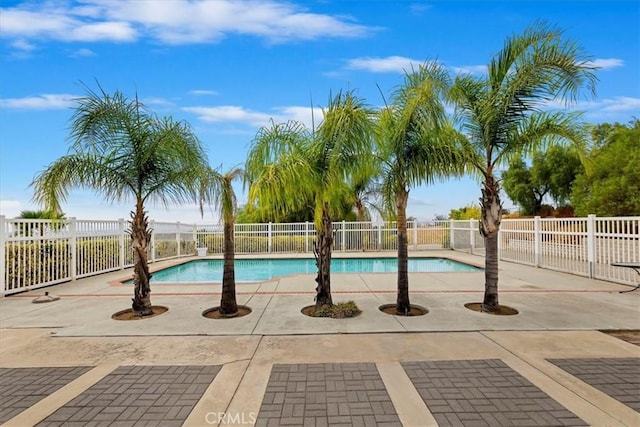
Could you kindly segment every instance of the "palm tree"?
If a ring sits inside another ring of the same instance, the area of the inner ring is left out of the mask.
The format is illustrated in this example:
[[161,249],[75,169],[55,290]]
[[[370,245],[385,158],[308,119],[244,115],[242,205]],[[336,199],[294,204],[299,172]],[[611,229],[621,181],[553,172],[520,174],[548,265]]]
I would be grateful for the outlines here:
[[200,211],[203,216],[203,203],[212,202],[220,213],[223,221],[223,240],[224,258],[222,288],[221,300],[219,310],[221,316],[232,317],[238,315],[238,308],[236,298],[235,268],[234,263],[235,258],[234,229],[235,217],[237,209],[237,199],[232,186],[232,182],[243,177],[243,170],[239,168],[234,168],[223,174],[208,168],[203,175],[200,190]]
[[350,185],[350,200],[353,205],[357,222],[371,221],[371,210],[373,210],[382,216],[384,213],[384,209],[381,205],[380,201],[381,193],[381,186],[374,176],[367,174],[354,177]]
[[48,224],[35,223],[31,228],[23,222],[16,222],[17,228],[16,234],[20,236],[33,236],[36,232],[38,236],[42,236],[49,230],[58,230],[65,226],[63,221],[65,218],[65,214],[61,212],[48,211],[42,210],[23,210],[17,218],[22,219],[46,219],[52,221]]
[[347,181],[359,168],[370,165],[371,146],[372,116],[362,101],[351,92],[339,93],[331,99],[324,113],[324,119],[316,132],[310,131],[300,123],[292,121],[282,124],[274,124],[260,129],[251,147],[246,165],[247,177],[249,184],[249,202],[260,200],[262,206],[268,206],[276,214],[303,209],[309,202],[313,203],[316,232],[315,249],[318,269],[316,295],[316,306],[332,305],[330,285],[330,265],[333,240],[332,219],[340,215],[348,193]]
[[386,206],[395,214],[397,223],[398,255],[397,295],[396,312],[402,315],[408,315],[410,310],[408,275],[408,254],[407,219],[406,212],[410,188],[423,183],[430,183],[437,179],[464,172],[464,153],[458,143],[459,139],[451,126],[447,121],[443,99],[450,85],[450,77],[444,68],[435,62],[427,62],[415,70],[405,73],[403,84],[393,92],[390,104],[380,111],[377,130],[377,147],[383,173],[383,193]]
[[37,175],[32,184],[35,188],[34,198],[48,209],[59,213],[61,204],[66,198],[69,190],[75,188],[92,188],[110,202],[134,199],[135,207],[131,214],[130,232],[134,258],[134,295],[132,307],[134,313],[140,317],[153,314],[150,298],[150,276],[148,266],[148,251],[152,232],[149,228],[145,202],[154,201],[167,205],[171,202],[181,202],[188,199],[196,200],[198,171],[206,165],[206,157],[200,143],[186,122],[176,122],[169,118],[157,118],[137,99],[128,99],[119,92],[109,95],[100,87],[98,94],[87,88],[86,96],[77,100],[77,106],[71,120],[70,138],[72,143],[68,154],[58,159]]
[[548,108],[551,102],[560,100],[567,104],[575,101],[581,89],[585,85],[595,94],[595,81],[594,68],[579,45],[563,38],[562,32],[541,22],[536,22],[521,34],[508,38],[503,47],[491,60],[487,68],[487,75],[482,77],[466,75],[457,77],[452,88],[451,95],[460,117],[464,133],[476,150],[476,159],[470,164],[482,179],[480,231],[485,241],[485,290],[482,311],[493,312],[499,308],[498,291],[498,232],[500,227],[502,207],[499,194],[500,187],[495,172],[509,160],[529,154],[542,145],[568,142],[580,145],[586,141],[587,133],[584,126],[578,122],[579,115],[565,111],[553,111]]

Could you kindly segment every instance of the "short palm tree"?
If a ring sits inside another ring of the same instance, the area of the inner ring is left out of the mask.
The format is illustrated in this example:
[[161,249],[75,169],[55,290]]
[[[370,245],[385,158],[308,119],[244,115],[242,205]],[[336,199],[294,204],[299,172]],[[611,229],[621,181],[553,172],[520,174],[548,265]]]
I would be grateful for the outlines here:
[[299,210],[311,201],[314,209],[314,220],[317,234],[315,243],[318,269],[316,295],[316,306],[333,304],[330,285],[330,265],[333,240],[332,219],[340,214],[347,198],[349,177],[359,168],[370,164],[369,158],[371,154],[372,116],[362,101],[351,92],[341,92],[330,99],[328,107],[324,111],[324,118],[317,131],[309,131],[304,125],[292,121],[282,124],[274,124],[260,129],[250,150],[246,165],[247,180],[250,184],[249,201],[261,200],[261,205],[270,207],[276,214]]
[[203,175],[200,190],[200,211],[203,215],[203,204],[212,202],[221,215],[223,223],[223,250],[224,256],[222,290],[219,312],[222,316],[232,317],[238,314],[238,308],[236,298],[235,265],[234,225],[237,208],[237,199],[232,186],[232,181],[243,178],[243,170],[239,168],[234,168],[222,175],[218,171],[207,168]]
[[383,184],[383,195],[387,206],[395,215],[397,221],[398,257],[397,293],[396,312],[402,315],[408,315],[410,308],[408,270],[408,244],[406,212],[410,188],[423,183],[430,183],[439,178],[463,174],[465,165],[464,153],[460,145],[461,141],[447,119],[443,101],[450,85],[450,77],[444,68],[435,62],[427,62],[415,70],[405,73],[403,84],[393,92],[389,105],[380,111],[377,130],[377,148],[382,170]]
[[60,230],[64,225],[64,221],[65,217],[64,213],[51,211],[39,210],[36,211],[32,210],[23,210],[17,218],[22,219],[42,219],[51,220],[50,224],[35,224],[31,230],[28,225],[23,222],[16,223],[18,228],[16,234],[22,236],[33,235],[36,233],[42,237],[48,230]]
[[381,205],[381,186],[374,175],[369,172],[353,178],[350,184],[350,192],[349,197],[356,215],[356,222],[372,221],[371,210],[375,211],[382,217],[384,213],[384,209]]
[[588,134],[583,124],[578,121],[579,115],[562,110],[556,111],[548,109],[550,102],[560,100],[568,104],[576,99],[581,89],[586,85],[594,94],[596,78],[593,72],[594,68],[579,46],[574,42],[563,39],[562,32],[538,21],[520,34],[508,38],[503,47],[488,64],[486,76],[476,77],[465,75],[456,78],[451,91],[463,128],[463,132],[476,150],[476,158],[471,164],[482,180],[482,185],[480,233],[484,236],[486,253],[485,264],[485,291],[482,309],[489,312],[495,311],[499,308],[498,289],[498,233],[500,226],[502,208],[499,193],[500,189],[496,171],[509,160],[528,154],[542,145],[568,142],[580,145],[585,142]]
[[96,190],[109,202],[134,199],[135,207],[131,214],[130,232],[134,258],[134,295],[132,307],[135,315],[144,316],[153,314],[150,296],[150,275],[148,265],[148,253],[151,237],[145,203],[154,201],[165,204],[197,199],[198,172],[208,163],[200,142],[185,122],[176,122],[169,118],[157,118],[137,99],[128,99],[119,92],[109,95],[101,87],[98,93],[87,88],[87,95],[77,100],[77,106],[71,120],[71,146],[68,154],[58,159],[37,175],[32,184],[35,188],[34,198],[49,210],[59,212],[61,203],[66,199],[69,190],[75,188],[88,188]]

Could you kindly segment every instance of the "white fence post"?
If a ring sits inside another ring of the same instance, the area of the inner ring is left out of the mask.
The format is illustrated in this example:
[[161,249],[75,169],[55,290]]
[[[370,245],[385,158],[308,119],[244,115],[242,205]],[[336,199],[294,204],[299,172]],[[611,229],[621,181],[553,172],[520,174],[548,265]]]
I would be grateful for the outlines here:
[[124,219],[118,219],[119,228],[118,226],[119,232],[119,237],[118,235],[119,243],[119,267],[121,271],[125,268],[126,260],[126,251],[125,246],[126,242],[125,238],[126,232]]
[[541,230],[541,216],[535,216],[534,219],[534,263],[536,267],[540,267],[541,263],[541,245],[542,241]]
[[[201,245],[199,245],[198,233],[197,224],[193,224],[193,227],[192,238],[196,248],[197,248]],[[203,240],[204,242],[204,237]],[[235,227],[234,228],[235,230]]]
[[470,253],[474,255],[475,241],[475,229],[474,224],[475,220],[470,218],[469,223],[470,243]]
[[455,249],[455,244],[454,237],[455,233],[454,224],[454,220],[450,218],[449,223],[450,234],[449,238],[450,240],[449,245],[451,250]]
[[416,251],[418,247],[418,236],[417,219],[416,221],[412,221],[413,227],[413,238],[414,244],[413,246]]
[[151,257],[150,262],[155,262],[155,255],[156,257],[155,248],[155,221],[151,220],[149,223],[150,228],[152,232],[150,246],[151,244]]
[[382,248],[382,228],[384,224],[383,222],[378,228],[377,238],[378,240],[378,250],[381,250]]
[[309,251],[309,222],[307,221],[305,221],[305,252],[308,253]]
[[343,253],[346,249],[346,222],[343,220],[341,224],[342,229],[341,230],[341,236],[342,234],[341,243],[341,250]]
[[592,214],[587,216],[587,252],[589,271],[589,278],[594,278],[595,276],[596,245],[595,232],[595,220],[596,216]]
[[5,267],[6,263],[5,242],[5,233],[7,229],[4,215],[0,215],[0,295],[4,295],[6,290],[6,271]]
[[177,229],[176,232],[177,253],[178,258],[181,254],[181,225],[179,221],[176,224]]
[[268,224],[268,253],[271,253],[272,251],[272,224],[270,221]]
[[77,245],[76,226],[77,226],[75,217],[69,218],[69,231],[70,235],[69,239],[70,249],[70,276],[71,280],[75,280],[77,273]]

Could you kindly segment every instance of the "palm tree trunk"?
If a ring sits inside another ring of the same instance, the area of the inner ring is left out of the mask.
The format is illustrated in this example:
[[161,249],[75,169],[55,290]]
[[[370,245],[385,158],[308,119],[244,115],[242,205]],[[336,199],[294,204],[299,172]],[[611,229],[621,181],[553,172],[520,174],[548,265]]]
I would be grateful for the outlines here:
[[397,293],[396,312],[401,315],[408,315],[410,308],[409,292],[408,273],[408,245],[407,228],[406,209],[408,197],[408,192],[402,188],[402,191],[396,195],[397,219],[397,230],[398,252],[397,260],[398,264],[397,287]]
[[482,309],[483,311],[492,312],[497,310],[499,306],[498,291],[498,235],[500,226],[502,206],[499,196],[499,185],[492,174],[488,174],[484,183],[481,201],[482,218],[480,222],[480,231],[484,238],[485,244],[485,290]]
[[132,219],[130,235],[131,233],[134,262],[134,297],[132,301],[132,309],[134,313],[139,316],[145,316],[153,314],[150,296],[150,281],[151,277],[148,266],[148,249],[151,239],[151,230],[148,229],[148,219],[144,209],[142,200],[138,200],[136,204],[136,211],[131,213]]
[[332,222],[327,209],[323,208],[320,230],[318,232],[318,239],[317,243],[319,252],[317,258],[318,275],[316,279],[317,284],[316,291],[316,307],[323,305],[333,305],[332,301],[330,285],[330,273],[331,253],[333,242]]
[[234,229],[234,225],[233,221],[224,221],[224,259],[223,272],[222,291],[220,307],[220,314],[227,316],[234,316],[238,311],[236,299],[235,278],[234,258],[235,260]]

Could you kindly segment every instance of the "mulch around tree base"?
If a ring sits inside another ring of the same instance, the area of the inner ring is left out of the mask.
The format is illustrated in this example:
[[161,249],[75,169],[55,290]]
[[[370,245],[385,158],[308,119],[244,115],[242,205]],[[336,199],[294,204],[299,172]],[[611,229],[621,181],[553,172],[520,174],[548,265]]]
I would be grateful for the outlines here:
[[333,306],[331,310],[325,311],[324,315],[316,315],[316,311],[318,307],[315,305],[306,306],[301,309],[301,313],[309,317],[318,318],[347,319],[356,317],[361,314],[361,310],[356,307],[355,303],[349,302],[347,303],[338,303]]
[[220,307],[218,306],[203,311],[202,316],[206,318],[213,319],[229,319],[241,317],[245,316],[251,313],[252,309],[248,306],[238,305],[237,307],[238,311],[236,313],[229,315],[223,315],[220,311]]
[[153,314],[145,316],[139,316],[133,313],[133,309],[128,309],[117,312],[112,315],[112,319],[117,320],[138,320],[151,318],[162,314],[168,311],[168,308],[163,306],[157,306],[153,305],[152,310]]
[[424,307],[416,305],[410,304],[410,309],[407,314],[401,313],[396,312],[396,304],[387,304],[379,306],[379,310],[386,314],[400,316],[406,316],[406,317],[427,315],[428,309]]
[[507,316],[516,315],[519,313],[516,309],[503,305],[499,305],[497,311],[482,311],[482,303],[468,303],[464,305],[467,309],[478,312],[486,313],[486,314]]

